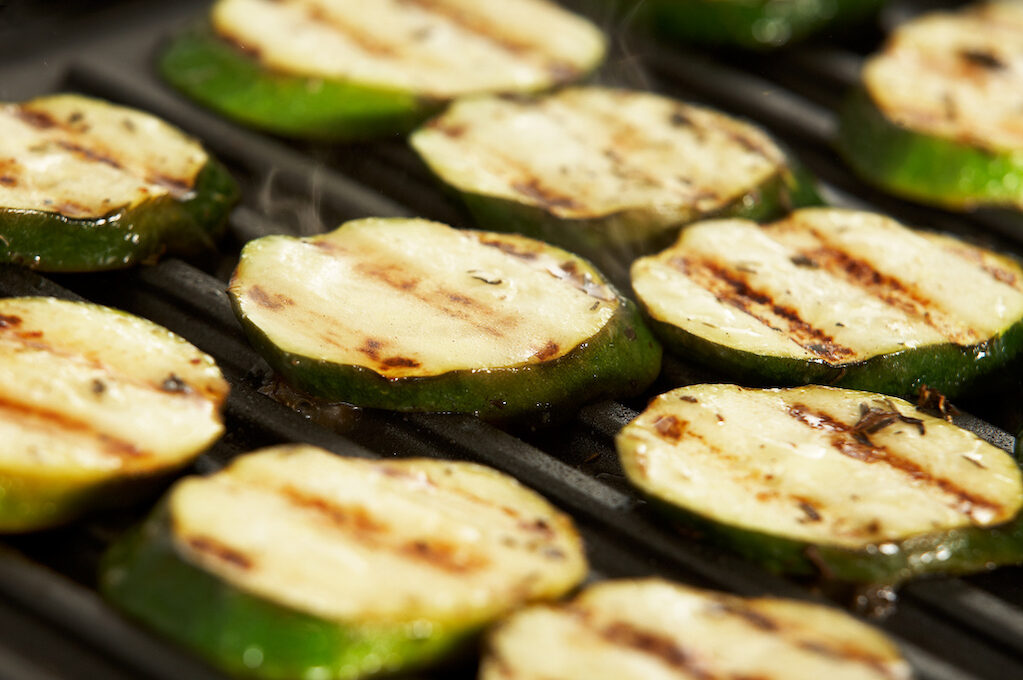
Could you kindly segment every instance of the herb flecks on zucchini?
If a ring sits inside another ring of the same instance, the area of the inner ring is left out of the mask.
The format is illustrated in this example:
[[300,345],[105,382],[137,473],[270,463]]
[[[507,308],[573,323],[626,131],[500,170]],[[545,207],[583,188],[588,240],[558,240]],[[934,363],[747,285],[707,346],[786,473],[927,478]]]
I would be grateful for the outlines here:
[[303,239],[269,236],[246,245],[229,289],[235,309],[252,342],[285,379],[313,395],[357,405],[401,410],[469,412],[500,419],[612,395],[635,394],[651,382],[659,371],[660,349],[632,306],[583,260],[564,251],[521,236],[457,230],[425,219],[367,219],[350,222],[328,234]]
[[66,522],[96,506],[123,503],[150,486],[146,483],[185,466],[222,433],[220,410],[228,388],[213,360],[179,337],[150,322],[107,308],[46,298],[11,298],[0,301],[0,436],[5,444],[0,449],[0,531],[26,531]]
[[714,111],[645,92],[590,87],[569,89],[537,99],[481,98],[461,101],[414,133],[410,141],[438,177],[462,196],[479,224],[542,238],[601,262],[608,254],[626,263],[638,255],[667,245],[681,224],[712,215],[734,215],[759,219],[777,218],[795,206],[818,201],[812,189],[798,179],[781,149],[759,128]]
[[175,86],[215,109],[253,125],[286,135],[342,139],[407,131],[445,101],[470,93],[539,91],[574,80],[594,69],[604,56],[604,39],[597,26],[545,0],[505,0],[499,3],[482,3],[471,0],[378,0],[370,4],[353,0],[221,0],[211,9],[211,30],[192,31],[172,43],[161,59],[161,71]]
[[1009,454],[948,422],[922,412],[903,400],[870,393],[820,386],[762,390],[728,385],[699,385],[672,391],[657,398],[640,416],[622,430],[615,441],[628,479],[681,521],[691,524],[706,536],[774,569],[852,581],[891,583],[925,573],[962,573],[1023,561],[1023,523],[1018,516],[1023,497],[1020,468]]
[[444,656],[487,623],[523,603],[558,597],[576,585],[587,572],[581,541],[570,519],[514,480],[491,469],[467,463],[423,460],[379,461],[341,458],[310,446],[286,446],[242,456],[215,476],[182,480],[138,532],[117,544],[106,558],[100,578],[105,595],[126,612],[194,650],[226,671],[262,678],[354,678],[421,666]]
[[633,263],[632,276],[635,292],[668,346],[681,354],[696,356],[733,375],[775,384],[830,383],[909,397],[923,384],[951,396],[977,387],[1019,353],[1023,338],[1023,270],[1015,261],[943,235],[909,230],[891,219],[875,214],[836,209],[803,209],[780,221],[765,226],[738,220],[705,222],[686,228],[672,248]]
[[1023,7],[1014,2],[979,4],[957,13],[933,13],[911,21],[894,32],[883,50],[865,64],[861,84],[849,98],[842,114],[838,145],[853,168],[869,181],[903,197],[960,210],[989,206],[1023,210],[1023,132],[1018,124],[1023,85]]
[[635,0],[641,14],[647,18],[654,30],[666,37],[697,44],[758,50],[775,49],[807,38],[827,28],[849,27],[870,17],[881,7],[885,0]]
[[480,680],[616,680],[623,678],[678,680],[685,678],[756,678],[760,680],[817,680],[821,678],[849,680],[909,680],[912,671],[893,643],[880,632],[842,612],[819,605],[775,598],[743,598],[654,579],[604,582],[591,586],[571,601],[561,606],[534,606],[513,615],[490,633],[481,667]]
[[189,252],[213,245],[237,196],[236,186],[225,170],[192,138],[149,114],[78,95],[46,96],[21,103],[0,105],[0,260],[48,271],[86,271],[117,268],[154,260],[165,252]]

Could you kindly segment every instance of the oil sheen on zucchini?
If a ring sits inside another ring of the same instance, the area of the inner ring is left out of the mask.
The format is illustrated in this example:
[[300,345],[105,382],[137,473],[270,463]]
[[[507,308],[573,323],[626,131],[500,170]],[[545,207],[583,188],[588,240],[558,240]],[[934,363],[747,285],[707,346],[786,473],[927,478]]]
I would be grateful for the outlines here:
[[193,139],[149,114],[78,95],[62,94],[11,104],[0,104],[0,262],[11,262],[46,271],[89,271],[121,268],[140,263],[151,263],[166,252],[188,253],[211,247],[226,223],[228,212],[237,199],[237,187],[226,170]]
[[412,135],[411,144],[439,178],[461,196],[481,226],[522,233],[554,243],[585,256],[610,273],[608,262],[627,263],[639,255],[667,246],[682,224],[710,216],[739,216],[754,219],[774,219],[801,205],[820,203],[811,184],[798,174],[781,149],[760,129],[720,113],[650,93],[593,87],[567,89],[550,96],[528,99],[490,97],[459,101]]
[[828,28],[837,29],[854,25],[870,17],[882,6],[885,0],[632,0],[657,32],[666,37],[696,44],[757,50],[773,49],[797,42]]
[[928,415],[903,400],[867,392],[820,386],[762,390],[731,385],[696,385],[664,393],[618,435],[616,443],[625,473],[634,485],[674,517],[708,537],[774,570],[854,582],[893,583],[928,573],[966,573],[1023,561],[1023,520],[1018,516],[1023,497],[1020,469],[1009,454],[945,420]]
[[0,300],[0,441],[0,532],[23,532],[64,523],[95,507],[127,503],[147,491],[163,476],[186,466],[223,432],[220,410],[229,388],[212,359],[179,337],[146,320],[96,305],[45,298],[9,298]]
[[596,26],[546,0],[506,0],[482,3],[474,0],[221,0],[213,6],[209,22],[176,38],[161,55],[160,70],[166,79],[190,97],[236,120],[280,135],[339,140],[403,133],[455,97],[484,92],[529,92],[547,89],[580,78],[597,66],[604,56],[604,38]]
[[342,458],[307,445],[280,446],[243,456],[214,476],[181,480],[141,528],[112,547],[101,568],[101,586],[106,597],[127,613],[234,675],[272,679],[312,678],[349,679],[405,670],[434,662],[453,651],[486,624],[523,603],[559,597],[580,582],[587,570],[581,541],[570,519],[513,479],[491,469],[468,463],[427,460],[371,460]]
[[982,386],[1019,354],[1023,338],[1023,270],[1016,261],[943,235],[910,230],[882,215],[839,209],[810,208],[797,211],[787,218],[764,226],[742,220],[710,221],[689,226],[670,249],[633,263],[633,289],[668,349],[709,363],[737,378],[769,384],[827,383],[909,397],[923,384],[952,397]]
[[1019,124],[1019,111],[1023,103],[1023,75],[1018,67],[1023,57],[1023,4],[1016,2],[978,3],[957,13],[932,13],[897,28],[882,51],[866,62],[860,85],[849,98],[842,113],[838,145],[851,166],[868,181],[902,197],[958,210],[992,207],[1018,212],[1023,209],[1023,131]]
[[397,410],[474,413],[492,419],[507,419],[536,412],[548,412],[596,398],[637,394],[658,375],[661,351],[632,304],[622,297],[584,260],[546,244],[517,235],[461,231],[427,220],[370,218],[347,223],[331,233],[302,239],[276,235],[248,243],[228,288],[235,310],[252,343],[285,380],[315,396],[356,405]]
[[513,615],[489,634],[479,677],[483,680],[616,680],[627,678],[674,680],[698,678],[752,678],[766,680],[908,680],[913,674],[893,643],[880,632],[836,609],[804,602],[774,598],[744,598],[654,579],[607,581],[589,587],[571,601],[559,606],[534,605]]

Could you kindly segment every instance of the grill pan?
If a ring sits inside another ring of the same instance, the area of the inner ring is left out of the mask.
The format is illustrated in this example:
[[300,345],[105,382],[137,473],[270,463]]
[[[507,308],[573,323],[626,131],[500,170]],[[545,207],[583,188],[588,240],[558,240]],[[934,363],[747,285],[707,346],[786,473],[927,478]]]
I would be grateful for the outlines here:
[[[125,309],[170,328],[215,357],[233,387],[225,409],[227,434],[194,464],[193,472],[212,472],[243,451],[282,442],[308,442],[351,457],[431,457],[478,461],[513,475],[576,517],[592,564],[591,579],[655,575],[746,595],[770,594],[847,605],[886,603],[886,594],[824,593],[766,572],[726,552],[690,540],[656,517],[626,485],[615,458],[612,437],[658,389],[628,403],[606,402],[586,406],[556,430],[503,431],[467,416],[389,413],[336,407],[328,420],[299,413],[264,395],[269,370],[245,341],[223,290],[242,242],[271,232],[310,233],[362,216],[421,216],[467,227],[471,221],[441,191],[402,139],[339,147],[287,142],[247,130],[194,106],[159,81],[154,74],[153,51],[171,32],[204,15],[205,2],[151,3],[123,0],[100,3],[67,0],[37,4],[0,2],[0,97],[7,101],[68,89],[154,112],[196,136],[231,169],[244,191],[218,255],[195,261],[165,260],[156,266],[112,273],[46,276],[11,266],[0,266],[0,295],[45,295],[84,299]],[[834,108],[856,75],[863,54],[877,46],[883,32],[871,30],[765,57],[697,53],[659,44],[631,30],[627,16],[616,15],[599,2],[564,3],[593,17],[612,34],[612,55],[597,79],[609,84],[649,89],[709,105],[761,124],[785,142],[820,179],[828,203],[883,211],[905,222],[948,231],[1000,251],[1023,255],[1023,235],[994,213],[963,216],[911,205],[879,194],[857,181],[834,155],[829,142],[835,126]],[[143,505],[44,533],[0,539],[0,679],[57,680],[76,678],[224,679],[221,674],[106,607],[95,589],[96,564],[106,545],[149,509]],[[1005,568],[973,577],[924,580],[903,586],[885,616],[871,620],[895,638],[921,680],[1023,678],[1023,569]],[[958,422],[1009,451],[1020,419],[1011,407],[1020,393],[958,405],[975,415],[961,415]],[[664,387],[717,377],[675,360],[666,360]],[[881,18],[886,27],[919,10],[949,3],[894,1]],[[473,678],[474,659],[417,678]]]

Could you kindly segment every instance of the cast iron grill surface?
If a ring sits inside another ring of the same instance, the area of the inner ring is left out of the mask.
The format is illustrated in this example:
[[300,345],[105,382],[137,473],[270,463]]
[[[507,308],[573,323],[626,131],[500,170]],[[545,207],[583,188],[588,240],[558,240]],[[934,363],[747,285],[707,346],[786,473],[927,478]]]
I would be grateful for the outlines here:
[[[826,593],[766,572],[732,555],[684,537],[652,513],[626,485],[616,461],[612,437],[652,395],[672,385],[718,378],[695,367],[668,359],[661,382],[638,400],[590,404],[554,430],[504,431],[467,416],[393,414],[336,407],[325,418],[298,413],[263,394],[269,371],[243,338],[223,289],[242,243],[268,233],[313,234],[355,217],[418,215],[465,227],[471,224],[460,208],[443,194],[403,140],[328,146],[289,142],[244,129],[186,101],[155,77],[152,55],[162,39],[205,13],[205,2],[156,3],[122,0],[104,3],[13,4],[0,13],[0,97],[13,101],[54,91],[78,91],[154,112],[198,137],[229,166],[244,191],[218,255],[188,262],[171,259],[152,267],[103,274],[46,276],[11,266],[0,266],[0,295],[52,295],[109,304],[157,321],[214,355],[233,386],[226,408],[227,434],[194,464],[193,472],[212,472],[243,451],[282,442],[308,442],[351,457],[427,457],[477,461],[510,473],[572,514],[580,525],[592,565],[590,580],[651,574],[746,595],[773,594],[849,606],[849,593]],[[908,223],[951,232],[1004,252],[1023,254],[1023,233],[996,213],[964,216],[919,207],[881,195],[856,180],[832,153],[833,110],[856,75],[863,54],[877,46],[884,30],[870,30],[769,56],[746,57],[661,45],[633,30],[630,20],[595,2],[566,3],[589,14],[611,32],[612,55],[596,81],[653,90],[716,107],[762,124],[784,141],[819,178],[829,203],[884,211]],[[72,678],[223,678],[218,672],[107,608],[95,590],[96,566],[105,547],[149,509],[144,504],[48,532],[0,540],[0,679],[41,680]],[[1015,567],[966,578],[932,579],[904,586],[887,615],[872,621],[896,638],[920,679],[1023,678],[1023,571]],[[964,403],[960,423],[1010,451],[1019,422],[1013,407],[1023,389],[1006,395]],[[894,2],[881,18],[883,29],[926,7],[952,3]],[[470,659],[418,678],[474,678],[475,659]]]

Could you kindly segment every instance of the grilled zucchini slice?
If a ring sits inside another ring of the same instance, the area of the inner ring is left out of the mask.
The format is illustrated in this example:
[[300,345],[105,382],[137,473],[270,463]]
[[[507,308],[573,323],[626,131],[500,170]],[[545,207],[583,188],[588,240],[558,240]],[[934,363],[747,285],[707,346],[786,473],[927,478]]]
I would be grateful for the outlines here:
[[909,680],[912,670],[888,637],[845,613],[820,605],[776,598],[744,598],[654,579],[607,581],[589,587],[569,603],[559,606],[536,605],[517,613],[489,634],[479,680],[618,680],[625,677],[664,680],[696,678],[744,678],[798,680]]
[[521,236],[456,230],[427,220],[369,218],[346,223],[332,233],[301,239],[272,235],[246,245],[228,289],[234,308],[252,343],[281,376],[298,388],[321,398],[363,406],[407,411],[464,412],[501,420],[576,404],[601,397],[637,394],[658,375],[661,350],[631,303],[622,297],[585,261],[562,250]]
[[150,322],[119,311],[95,305],[47,298],[6,298],[0,301],[0,437],[0,532],[23,532],[64,523],[95,507],[129,502],[155,485],[164,476],[187,465],[223,432],[220,410],[229,388],[212,359],[179,337]]
[[904,198],[957,210],[991,207],[1018,213],[1023,207],[1023,131],[1019,124],[1023,78],[1017,65],[1023,57],[1023,5],[1015,1],[974,5],[957,13],[932,13],[897,28],[882,51],[866,62],[859,87],[851,94],[842,112],[838,146],[853,169],[869,182]]
[[411,144],[439,178],[460,195],[481,226],[538,237],[579,253],[611,271],[610,263],[630,263],[636,256],[665,247],[676,235],[680,225],[709,216],[740,216],[752,219],[771,219],[787,213],[793,207],[820,202],[811,184],[794,169],[794,162],[760,129],[720,113],[650,93],[593,87],[567,89],[549,96],[532,99],[489,97],[460,101],[412,135]]
[[579,583],[587,571],[581,541],[570,519],[513,479],[491,469],[469,463],[425,460],[378,461],[342,458],[306,445],[275,447],[237,458],[227,469],[207,478],[189,478],[178,483],[141,529],[112,547],[100,575],[104,594],[127,613],[195,651],[225,671],[258,678],[355,678],[419,667],[443,657],[493,619],[526,602],[558,597]]
[[229,117],[255,127],[288,136],[335,140],[355,139],[406,132],[454,97],[483,92],[517,92],[542,90],[580,78],[598,65],[604,54],[604,38],[597,27],[545,0],[510,0],[482,3],[471,0],[380,0],[370,3],[352,0],[220,0],[213,7],[209,23],[185,33],[170,44],[160,58],[162,76],[187,95]]
[[0,106],[0,262],[12,262],[45,271],[89,271],[121,268],[140,263],[151,263],[166,252],[189,253],[211,247],[223,229],[228,213],[238,197],[237,187],[225,169],[193,139],[149,114],[79,95],[61,94]]
[[731,385],[695,385],[663,394],[617,435],[616,444],[628,480],[673,516],[714,540],[774,570],[854,582],[889,584],[928,573],[965,573],[1023,562],[1023,521],[1018,513],[1023,502],[1023,484],[1017,462],[1007,453],[947,421],[928,415],[902,400],[872,393],[820,386],[759,390]]
[[737,220],[701,222],[686,229],[672,247],[632,265],[633,288],[668,348],[699,359],[741,379],[770,384],[827,383],[903,396],[913,395],[922,384],[952,397],[991,382],[992,376],[1019,354],[1023,339],[1023,269],[1013,260],[943,235],[913,231],[882,215],[839,209],[810,208],[767,226]]

